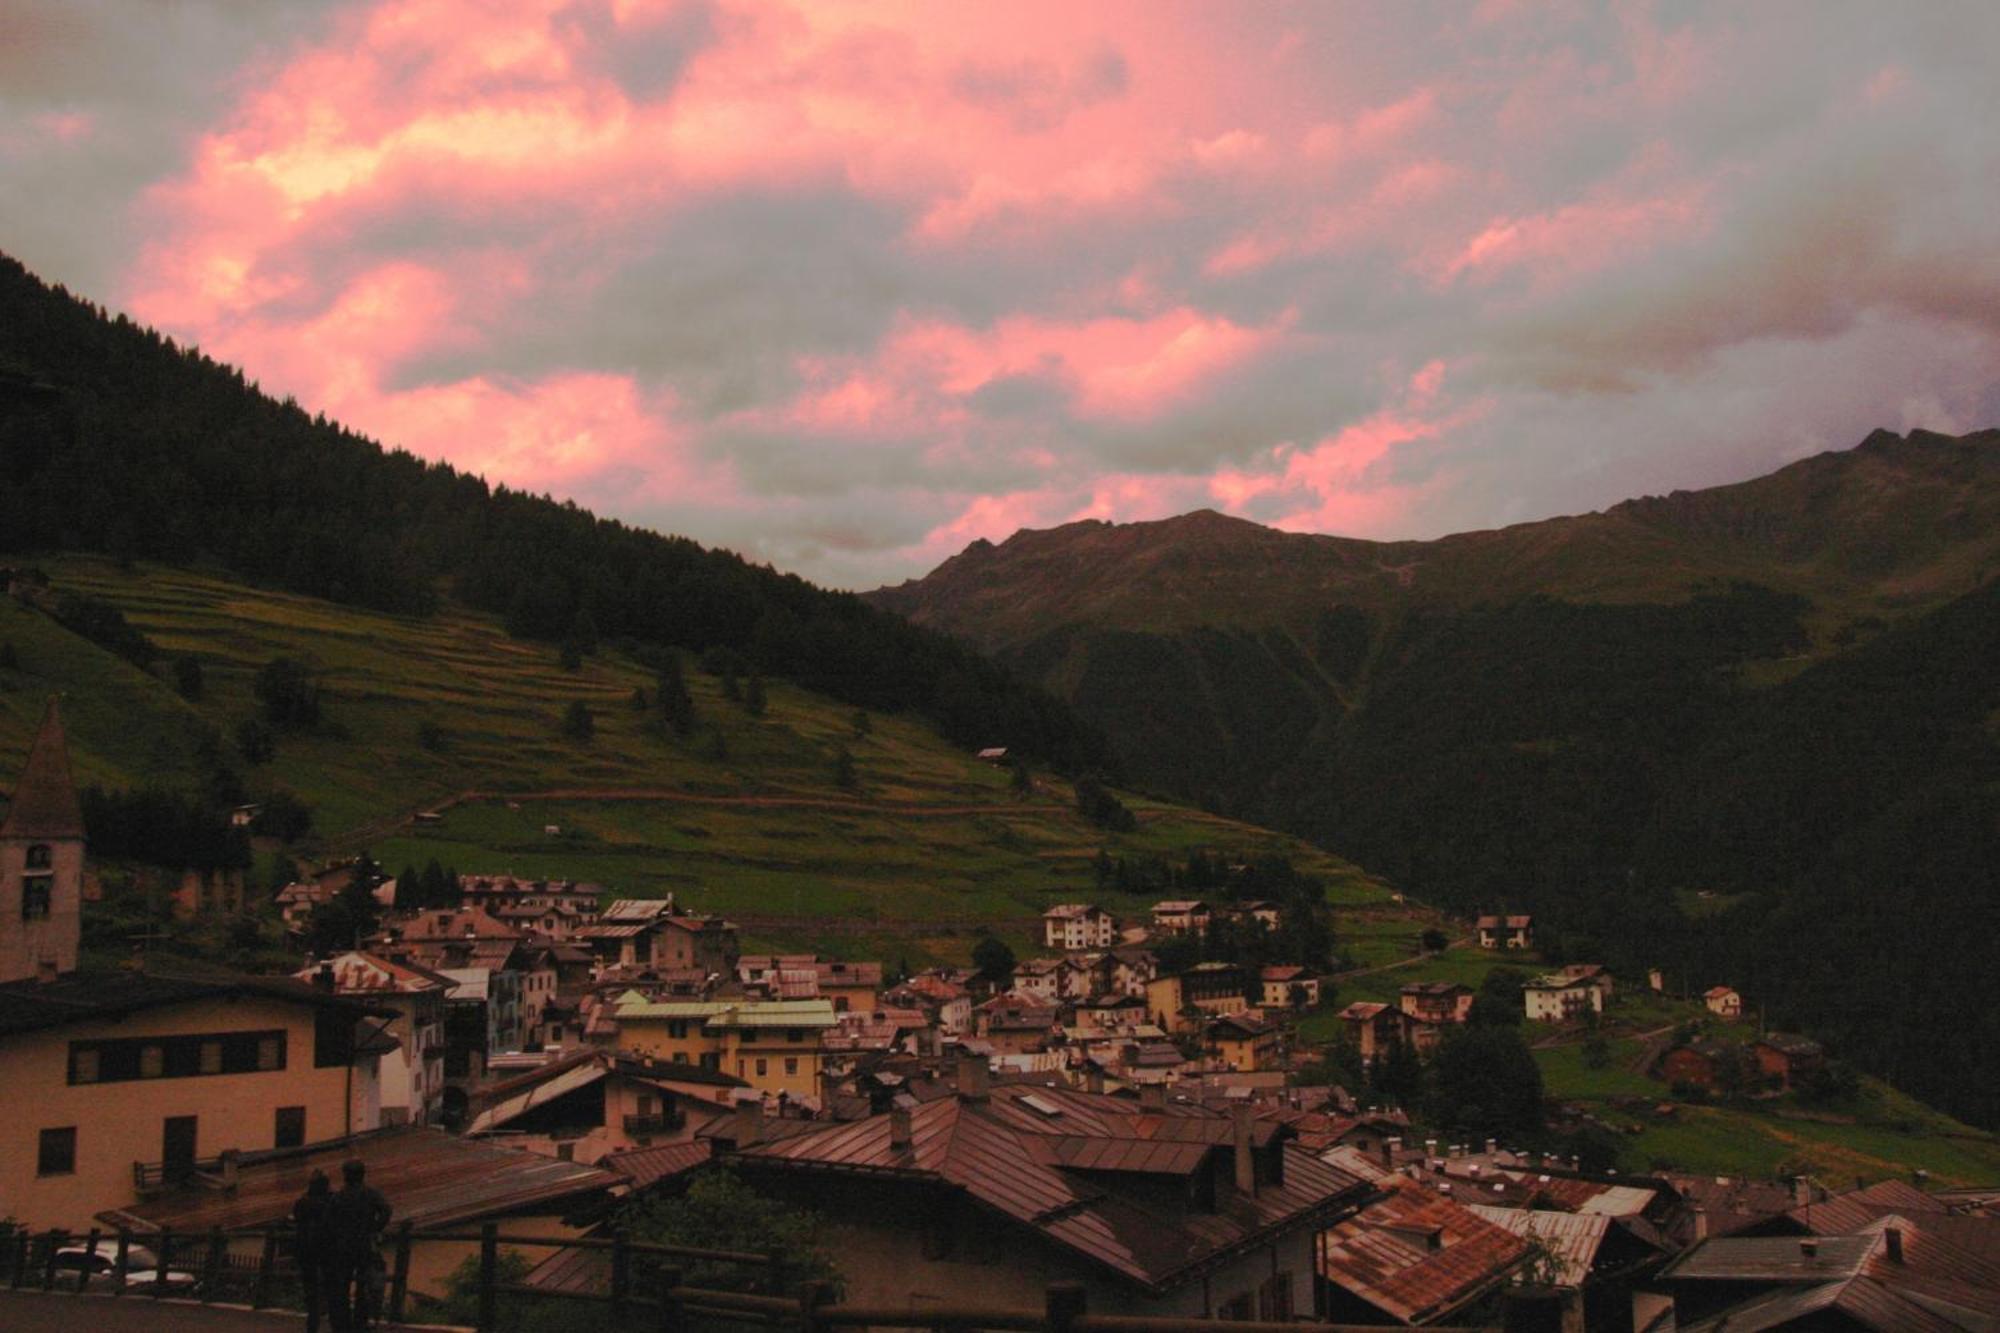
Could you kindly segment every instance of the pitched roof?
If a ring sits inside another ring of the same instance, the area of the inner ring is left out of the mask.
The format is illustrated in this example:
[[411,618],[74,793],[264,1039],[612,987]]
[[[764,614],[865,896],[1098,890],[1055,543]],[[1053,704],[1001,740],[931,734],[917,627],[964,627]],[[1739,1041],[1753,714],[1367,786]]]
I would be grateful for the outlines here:
[[1532,1238],[1544,1247],[1554,1261],[1553,1284],[1560,1287],[1580,1288],[1588,1278],[1598,1251],[1611,1225],[1611,1219],[1606,1216],[1478,1205],[1469,1205],[1478,1216],[1519,1236]]
[[[1149,1290],[1164,1290],[1192,1277],[1197,1266],[1267,1236],[1296,1227],[1349,1199],[1362,1185],[1357,1179],[1283,1142],[1284,1178],[1214,1213],[1172,1213],[1120,1182],[1129,1173],[1185,1176],[1201,1168],[1213,1153],[1233,1151],[1230,1119],[1192,1107],[1147,1112],[1127,1100],[1063,1088],[996,1084],[983,1102],[945,1096],[910,1110],[911,1140],[904,1147],[891,1144],[891,1117],[875,1116],[849,1123],[815,1124],[785,1139],[745,1147],[736,1158],[745,1169],[857,1172],[947,1184],[1067,1249]],[[1255,1127],[1252,1142],[1268,1146],[1282,1130],[1266,1122]]]
[[111,969],[78,971],[47,983],[28,981],[0,985],[0,1036],[114,1018],[202,999],[251,995],[317,1007],[346,1009],[356,1016],[393,1016],[395,1011],[362,1004],[290,978],[253,976],[193,964],[182,970],[172,964],[155,964],[144,970]]
[[53,696],[47,702],[41,722],[9,800],[6,816],[0,823],[0,838],[41,839],[80,839],[86,836],[82,814],[71,776],[65,737],[57,701]]
[[235,1189],[223,1193],[198,1185],[180,1188],[128,1208],[98,1214],[104,1222],[146,1230],[168,1228],[178,1233],[263,1226],[285,1221],[315,1168],[335,1174],[340,1163],[352,1157],[365,1163],[368,1183],[386,1195],[398,1222],[406,1220],[421,1228],[501,1215],[579,1195],[594,1194],[623,1183],[622,1177],[598,1168],[530,1153],[484,1140],[459,1138],[433,1128],[405,1126],[266,1154],[248,1155],[240,1162]]
[[684,1173],[706,1163],[712,1157],[714,1141],[708,1137],[686,1141],[626,1150],[606,1155],[599,1160],[599,1165],[624,1177],[636,1188],[643,1188],[664,1179]]
[[1434,1321],[1503,1281],[1529,1257],[1530,1247],[1522,1238],[1407,1178],[1390,1174],[1378,1182],[1384,1197],[1326,1232],[1321,1264],[1322,1276],[1402,1323]]

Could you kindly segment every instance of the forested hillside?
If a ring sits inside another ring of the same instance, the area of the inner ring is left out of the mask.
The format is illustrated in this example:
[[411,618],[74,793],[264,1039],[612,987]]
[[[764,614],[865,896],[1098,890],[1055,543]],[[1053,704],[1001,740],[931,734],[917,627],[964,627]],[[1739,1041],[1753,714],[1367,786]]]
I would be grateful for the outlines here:
[[1744,485],[1628,503],[1603,513],[1427,542],[1379,543],[1280,533],[1214,514],[1118,527],[1090,522],[971,548],[923,581],[875,594],[880,602],[965,636],[1064,695],[1112,738],[1131,781],[1315,839],[1422,898],[1458,909],[1534,911],[1560,953],[1609,961],[1629,976],[1662,964],[1676,985],[1740,985],[1774,1025],[1807,1028],[1853,1059],[1969,1119],[2000,1125],[2000,1022],[1984,1001],[2000,914],[2000,751],[1993,722],[2000,696],[2000,432],[1961,438],[1876,433],[1857,449],[1816,457]]
[[1102,743],[1062,703],[949,640],[861,602],[684,539],[659,536],[387,449],[260,392],[240,372],[42,283],[14,261],[0,257],[0,553],[84,550],[180,565],[208,563],[269,586],[380,610],[423,616],[446,597],[504,618],[511,634],[587,645],[601,638],[737,653],[746,669],[780,676],[863,708],[918,710],[961,745],[1008,744],[1070,771],[1105,767]]

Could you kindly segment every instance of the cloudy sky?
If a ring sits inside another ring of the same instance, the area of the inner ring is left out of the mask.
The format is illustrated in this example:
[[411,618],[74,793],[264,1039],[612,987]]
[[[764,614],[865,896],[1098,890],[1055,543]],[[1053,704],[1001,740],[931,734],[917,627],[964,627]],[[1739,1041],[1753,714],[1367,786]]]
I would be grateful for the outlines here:
[[1083,517],[1154,518],[1207,505],[1292,529],[1416,538],[1599,507],[1628,496],[1741,479],[1886,426],[1963,430],[2000,421],[2000,4],[1916,4],[1207,3],[789,3],[785,0],[295,0],[0,0],[0,246],[45,276],[144,319],[388,443],[849,587],[916,575],[972,540]]

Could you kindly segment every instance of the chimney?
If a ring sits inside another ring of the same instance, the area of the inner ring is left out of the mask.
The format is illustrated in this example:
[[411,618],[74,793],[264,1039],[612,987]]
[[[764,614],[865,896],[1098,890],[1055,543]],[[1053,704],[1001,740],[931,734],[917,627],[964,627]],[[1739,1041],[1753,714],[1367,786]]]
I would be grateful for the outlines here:
[[913,1130],[911,1113],[907,1109],[896,1107],[889,1112],[889,1140],[891,1149],[897,1151],[907,1150],[912,1146]]
[[1792,1178],[1792,1190],[1794,1207],[1808,1207],[1812,1202],[1811,1187],[1807,1178],[1803,1175],[1799,1175]]
[[1884,1229],[1883,1233],[1886,1244],[1887,1256],[1890,1262],[1900,1264],[1904,1263],[1903,1236],[1900,1228],[1890,1227]]
[[964,1054],[960,1056],[958,1072],[958,1091],[961,1099],[970,1102],[983,1102],[988,1099],[990,1080],[990,1067],[986,1056],[975,1054]]
[[1707,1239],[1709,1235],[1709,1218],[1706,1208],[1698,1203],[1691,1206],[1690,1210],[1693,1221],[1693,1239],[1698,1243]]
[[738,1102],[735,1119],[735,1148],[739,1150],[758,1144],[763,1138],[763,1098],[759,1095]]
[[1385,1165],[1392,1167],[1395,1165],[1395,1160],[1402,1147],[1402,1139],[1398,1136],[1387,1136],[1382,1143],[1382,1149]]
[[1234,1148],[1234,1182],[1238,1193],[1248,1196],[1255,1194],[1256,1175],[1252,1144],[1254,1121],[1254,1108],[1247,1104],[1238,1104],[1231,1107]]
[[333,966],[330,962],[321,962],[313,976],[313,984],[320,989],[330,992],[336,990],[336,984]]
[[1803,1257],[1809,1260],[1816,1258],[1819,1250],[1819,1238],[1812,1236],[1800,1237],[1799,1246],[1800,1252]]
[[1139,1085],[1139,1104],[1144,1111],[1163,1111],[1166,1106],[1166,1090],[1164,1084],[1154,1083],[1147,1083]]
[[1438,1151],[1439,1141],[1434,1138],[1429,1138],[1425,1140],[1425,1147],[1426,1157],[1430,1159],[1435,1159],[1438,1155]]
[[1490,1157],[1498,1153],[1498,1143],[1497,1138],[1489,1137],[1485,1141],[1485,1153]]

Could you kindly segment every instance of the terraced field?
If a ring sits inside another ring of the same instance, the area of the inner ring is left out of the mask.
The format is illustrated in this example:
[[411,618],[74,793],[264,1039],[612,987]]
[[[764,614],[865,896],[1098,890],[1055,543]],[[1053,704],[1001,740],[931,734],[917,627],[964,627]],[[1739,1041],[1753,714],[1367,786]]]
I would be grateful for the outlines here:
[[[257,711],[251,681],[277,655],[308,663],[323,691],[326,725],[312,735],[282,735],[269,765],[242,768],[254,793],[283,786],[315,807],[315,837],[303,853],[369,850],[391,869],[436,859],[461,871],[581,878],[632,895],[666,894],[743,917],[752,944],[871,956],[964,959],[982,926],[1023,945],[1046,904],[1083,895],[1134,911],[1148,900],[1098,892],[1090,864],[1101,848],[1115,857],[1173,856],[1197,847],[1240,854],[1281,852],[1325,880],[1336,904],[1386,904],[1387,890],[1346,863],[1294,839],[1192,810],[1129,797],[1140,828],[1110,836],[1077,816],[1068,784],[1041,774],[1032,795],[1016,795],[1005,772],[950,747],[916,718],[873,715],[862,731],[853,709],[772,680],[764,715],[754,716],[690,664],[686,677],[701,723],[691,739],[666,737],[631,699],[655,684],[647,671],[611,646],[567,672],[549,647],[509,639],[490,619],[453,610],[423,620],[359,611],[178,569],[121,570],[103,559],[67,558],[44,564],[57,587],[113,603],[169,657],[195,654],[206,685],[198,702],[179,698],[160,664],[150,676],[77,637],[37,610],[0,598],[0,641],[14,644],[18,670],[0,669],[0,772],[18,763],[47,691],[62,690],[80,782],[120,785],[193,781],[195,736],[206,727],[226,736]],[[597,723],[589,742],[564,737],[560,717],[571,700],[583,700]],[[833,757],[843,745],[855,759],[855,786],[837,785]],[[443,740],[430,749],[419,738],[427,723]],[[420,810],[441,810],[439,823],[412,821]]]

